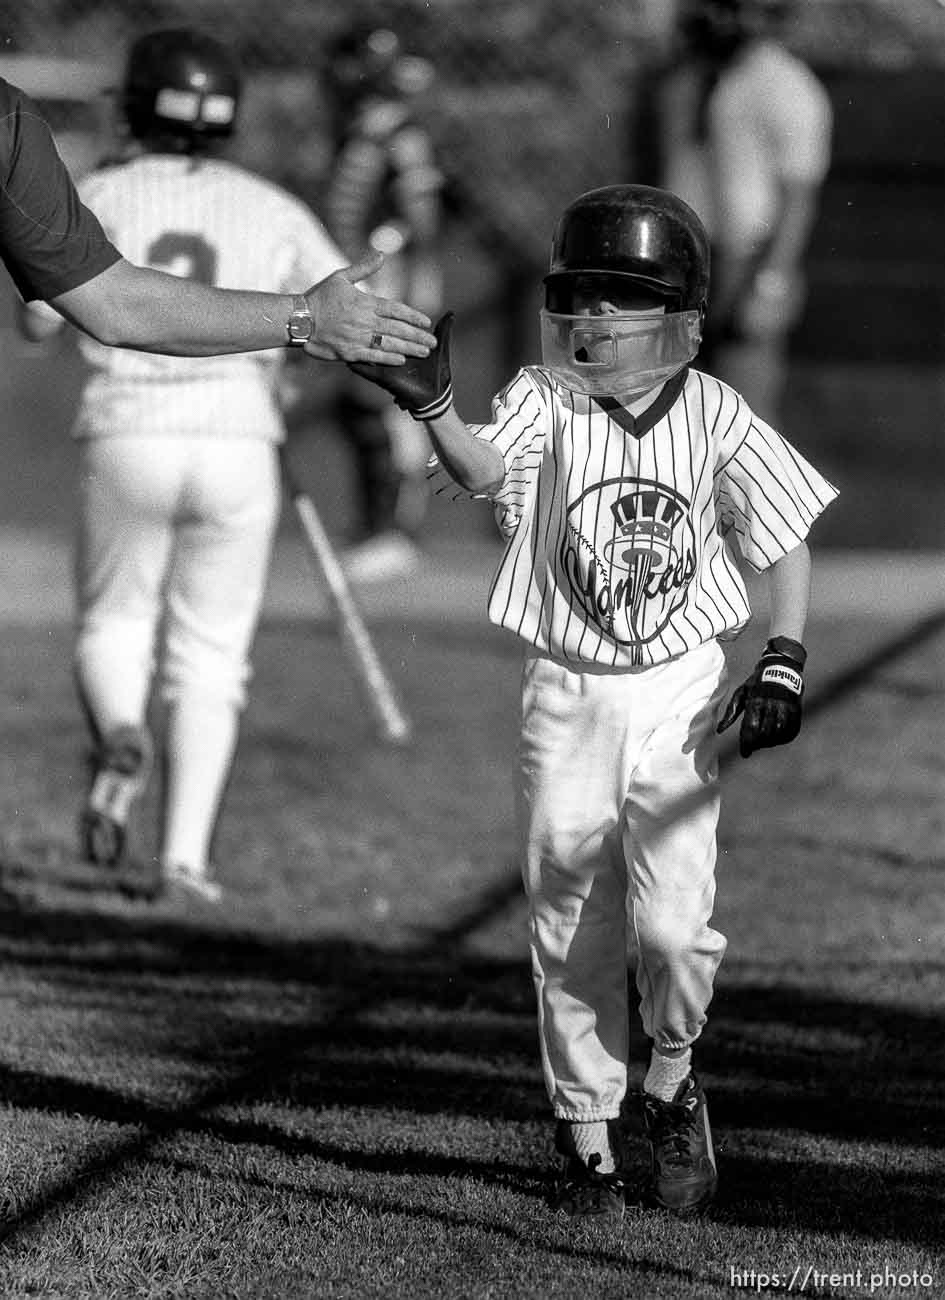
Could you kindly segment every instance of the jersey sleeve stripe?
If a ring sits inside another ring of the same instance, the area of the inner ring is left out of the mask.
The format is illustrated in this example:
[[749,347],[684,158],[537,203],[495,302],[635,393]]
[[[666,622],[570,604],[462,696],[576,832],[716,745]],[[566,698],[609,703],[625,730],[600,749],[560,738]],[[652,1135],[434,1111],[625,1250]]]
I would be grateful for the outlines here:
[[[763,500],[770,509],[770,514],[780,520],[786,530],[799,542],[803,540],[810,526],[799,511],[795,512],[794,520],[790,519],[775,499],[771,489],[773,483],[776,489],[782,488],[775,479],[770,479],[766,485],[746,467],[744,471],[744,476],[756,485]],[[750,516],[753,524],[760,523],[773,538],[777,539],[777,532],[771,521],[754,506],[751,510]],[[790,498],[787,498],[782,489],[780,494],[784,500],[791,504]]]
[[[751,550],[747,533],[743,525],[736,520],[733,524],[733,529],[739,539],[742,551],[746,556],[750,556]],[[773,560],[759,543],[755,542],[753,550],[759,554],[764,561],[764,565],[757,565],[758,568],[769,567]]]
[[[822,511],[833,498],[829,495],[826,500],[822,499],[815,483],[811,481],[810,473],[811,468],[788,442],[779,437],[777,441],[777,446],[772,448],[773,454],[777,455],[783,465],[785,457],[793,472],[792,477],[801,480],[806,488],[810,498],[814,500]],[[771,441],[757,425],[753,424],[751,429],[760,435],[768,446],[772,446]],[[812,518],[816,517],[819,511],[813,511]]]
[[748,436],[747,432],[737,446],[727,459],[719,463],[715,468],[712,476],[717,479],[738,456]]

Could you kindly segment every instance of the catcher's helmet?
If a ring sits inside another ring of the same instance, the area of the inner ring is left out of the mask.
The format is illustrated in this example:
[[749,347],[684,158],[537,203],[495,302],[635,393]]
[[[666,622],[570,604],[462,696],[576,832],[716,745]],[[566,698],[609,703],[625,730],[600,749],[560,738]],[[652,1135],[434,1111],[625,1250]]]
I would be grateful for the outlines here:
[[709,241],[698,214],[670,191],[642,185],[626,184],[595,189],[579,196],[561,215],[553,236],[549,272],[545,277],[545,307],[552,312],[569,312],[575,279],[598,275],[625,280],[629,285],[657,295],[671,312],[697,311],[704,316],[709,282]]
[[228,136],[233,132],[241,87],[241,78],[237,63],[226,47],[207,35],[189,28],[165,28],[143,35],[133,43],[128,56],[122,90],[123,109],[132,135],[140,139],[156,136],[171,136],[191,144],[206,138]]
[[361,22],[343,31],[327,51],[327,76],[336,98],[344,102],[355,102],[366,97],[409,98],[429,89],[434,77],[433,65],[427,59],[406,53],[399,34],[388,28]]

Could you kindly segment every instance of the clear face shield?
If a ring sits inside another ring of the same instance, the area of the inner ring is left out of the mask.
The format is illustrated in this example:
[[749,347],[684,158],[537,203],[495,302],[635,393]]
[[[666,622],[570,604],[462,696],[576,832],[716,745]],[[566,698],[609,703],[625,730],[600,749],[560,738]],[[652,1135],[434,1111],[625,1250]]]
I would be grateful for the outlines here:
[[540,314],[542,363],[573,390],[591,396],[635,397],[663,384],[694,358],[701,343],[701,313],[696,310],[667,314],[634,314],[572,315],[553,313],[542,307]]

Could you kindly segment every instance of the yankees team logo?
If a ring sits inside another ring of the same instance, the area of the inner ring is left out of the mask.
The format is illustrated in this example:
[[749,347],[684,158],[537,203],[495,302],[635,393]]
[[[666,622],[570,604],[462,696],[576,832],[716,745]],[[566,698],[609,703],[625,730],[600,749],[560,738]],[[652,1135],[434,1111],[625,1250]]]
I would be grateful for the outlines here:
[[614,478],[590,486],[567,509],[567,528],[561,544],[560,563],[575,599],[591,620],[620,644],[631,646],[634,662],[643,663],[642,647],[660,634],[683,601],[696,570],[695,537],[690,514],[690,503],[678,490],[653,480]]

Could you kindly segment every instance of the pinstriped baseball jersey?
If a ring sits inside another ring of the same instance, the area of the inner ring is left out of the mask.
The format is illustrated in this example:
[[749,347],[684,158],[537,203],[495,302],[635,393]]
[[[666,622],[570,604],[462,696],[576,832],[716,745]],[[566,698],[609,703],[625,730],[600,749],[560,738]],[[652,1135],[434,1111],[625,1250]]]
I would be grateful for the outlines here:
[[[129,261],[228,288],[298,293],[348,263],[313,213],[293,195],[227,161],[162,155],[145,155],[91,172],[79,185],[81,196]],[[209,358],[178,358],[105,347],[84,336],[79,343],[94,372],[85,388],[75,432],[84,437],[125,434],[192,434],[261,437],[278,442],[285,435],[273,390],[284,353],[279,349]]]
[[[759,572],[798,545],[837,491],[725,383],[689,368],[666,383],[653,404],[636,419],[613,399],[591,399],[563,388],[545,368],[525,367],[493,401],[491,422],[473,428],[476,436],[493,444],[505,460],[505,476],[492,498],[498,524],[507,544],[489,593],[489,618],[545,653],[574,664],[620,670],[657,664],[714,638],[735,635],[751,616],[746,588],[738,568],[734,547]],[[441,467],[432,466],[433,490],[465,496]]]

